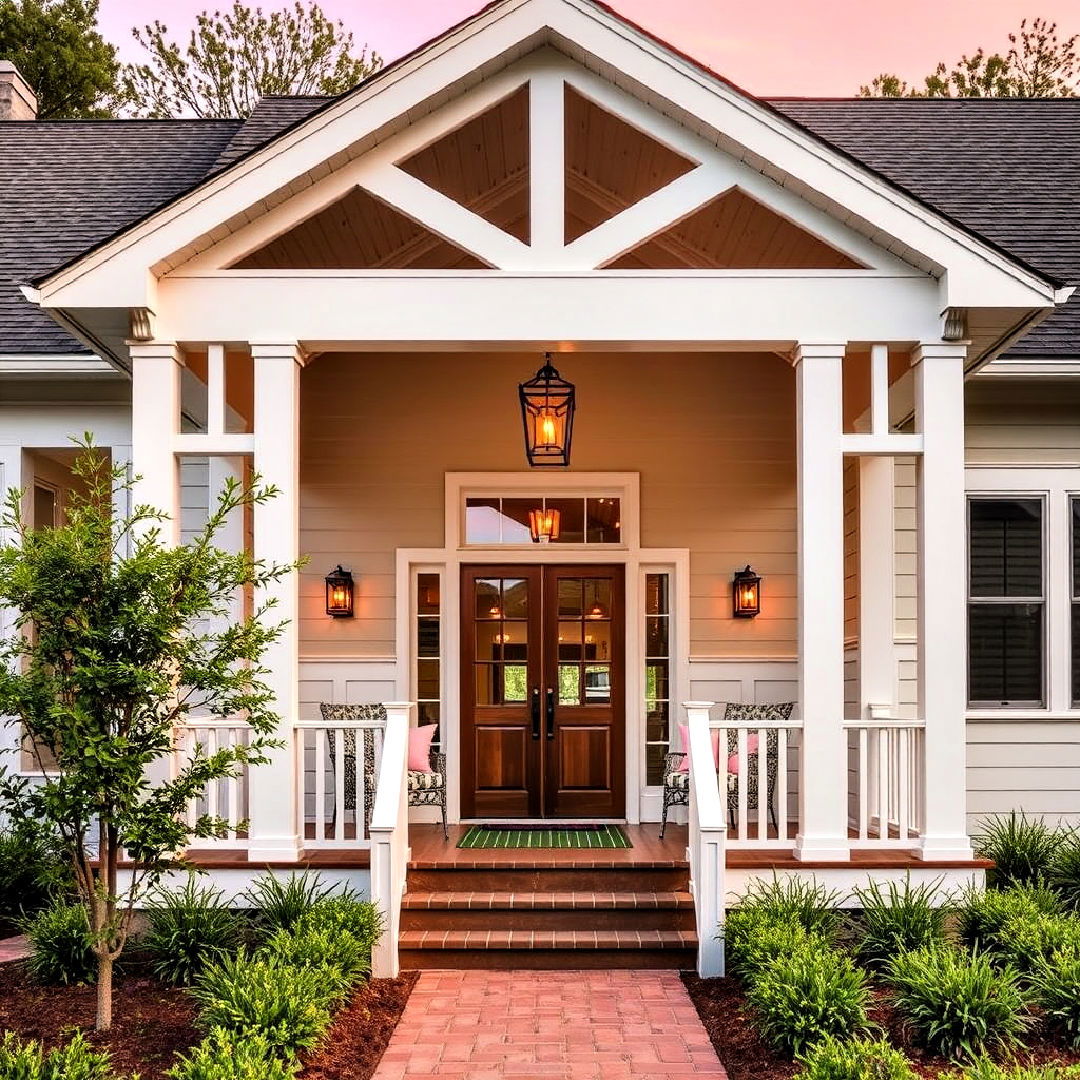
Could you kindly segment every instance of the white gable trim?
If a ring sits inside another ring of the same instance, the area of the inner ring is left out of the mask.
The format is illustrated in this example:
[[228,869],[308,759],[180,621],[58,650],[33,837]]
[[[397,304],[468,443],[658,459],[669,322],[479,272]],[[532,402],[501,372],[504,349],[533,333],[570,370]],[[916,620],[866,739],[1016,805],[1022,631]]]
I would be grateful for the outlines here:
[[553,40],[578,61],[596,67],[677,118],[688,116],[718,133],[721,146],[739,153],[749,164],[793,178],[792,186],[848,210],[853,220],[875,224],[883,246],[910,249],[943,270],[941,307],[1050,307],[1054,300],[1054,287],[824,145],[770,109],[747,98],[585,0],[503,0],[272,143],[41,284],[44,305],[78,307],[156,306],[156,280],[148,270],[196,242],[206,247],[227,233],[226,221],[264,211],[285,184],[293,194],[310,185],[309,172],[327,173],[343,154],[437,108],[546,40]]

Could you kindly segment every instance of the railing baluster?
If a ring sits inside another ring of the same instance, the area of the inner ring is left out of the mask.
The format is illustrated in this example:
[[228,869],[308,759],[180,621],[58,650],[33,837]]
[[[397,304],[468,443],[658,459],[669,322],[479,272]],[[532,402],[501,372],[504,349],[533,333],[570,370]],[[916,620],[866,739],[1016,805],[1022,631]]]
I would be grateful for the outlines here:
[[[327,748],[326,729],[321,727],[315,730],[315,761],[314,784],[315,791],[314,814],[314,831],[316,840],[321,841],[326,840],[325,829],[325,785],[327,764]],[[337,755],[341,755],[341,746],[336,746],[335,751]]]
[[888,839],[888,751],[887,731],[883,729],[876,729],[876,765],[878,789],[877,794],[877,837],[882,840]]
[[[345,834],[345,782],[347,751],[345,737],[347,731],[343,728],[336,728],[335,733],[335,739],[340,751],[334,778],[334,839],[339,842],[344,840]],[[358,754],[354,745],[353,756],[354,773],[362,764],[358,759]]]
[[907,839],[909,832],[909,733],[908,729],[900,729],[896,732],[898,745],[897,750],[898,781],[897,785],[898,805],[897,823],[899,840]]
[[788,751],[787,730],[780,727],[777,731],[777,803],[776,810],[778,841],[785,841],[788,837]]
[[[736,734],[736,746],[737,768],[736,779],[737,801],[737,835],[739,840],[745,842],[749,837],[748,820],[748,783],[747,730],[740,727]],[[725,784],[727,783],[726,732],[725,739],[721,746],[720,752]]]
[[758,738],[758,750],[756,760],[758,786],[757,813],[757,836],[760,842],[768,839],[767,833],[769,816],[768,812],[770,795],[767,777],[768,751],[768,733],[766,729],[757,729],[756,734]]
[[858,771],[856,780],[858,784],[858,832],[860,841],[868,839],[870,804],[869,799],[870,793],[868,787],[869,781],[868,764],[869,760],[868,749],[869,733],[866,728],[859,728],[857,733],[858,741]]

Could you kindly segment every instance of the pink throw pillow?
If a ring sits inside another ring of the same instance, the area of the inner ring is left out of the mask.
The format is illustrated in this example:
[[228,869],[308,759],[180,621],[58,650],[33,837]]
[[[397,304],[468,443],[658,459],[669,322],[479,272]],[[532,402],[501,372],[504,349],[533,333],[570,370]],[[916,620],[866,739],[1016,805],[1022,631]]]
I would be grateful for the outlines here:
[[[688,725],[678,724],[679,734],[684,754],[676,771],[689,772],[688,733]],[[719,731],[711,731],[714,762],[715,767],[719,767]]]
[[[757,752],[759,745],[759,737],[755,734],[750,734],[747,738],[747,756],[749,757]],[[736,752],[729,755],[727,767],[728,773],[735,774],[739,773],[738,757],[738,753]]]
[[428,724],[409,729],[408,759],[408,770],[426,773],[431,773],[430,756],[431,743],[438,726],[437,724]]

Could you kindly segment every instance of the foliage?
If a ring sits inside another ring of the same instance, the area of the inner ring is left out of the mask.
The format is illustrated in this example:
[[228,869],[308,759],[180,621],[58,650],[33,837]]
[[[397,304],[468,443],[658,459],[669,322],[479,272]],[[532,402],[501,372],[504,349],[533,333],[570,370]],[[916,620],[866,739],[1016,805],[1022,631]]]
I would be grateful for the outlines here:
[[319,900],[296,920],[294,926],[297,933],[313,930],[324,930],[334,934],[348,934],[355,938],[369,954],[385,928],[385,921],[377,906],[372,902],[359,900],[350,892],[346,891]]
[[858,1039],[842,1040],[829,1036],[807,1049],[798,1059],[803,1068],[796,1080],[917,1080],[916,1075],[904,1055],[885,1040]]
[[27,963],[30,973],[38,982],[49,985],[60,984],[84,984],[94,982],[97,972],[97,961],[85,910],[82,905],[58,903],[39,912],[23,924],[23,929],[29,940],[30,952]]
[[46,120],[111,116],[107,100],[114,90],[119,69],[115,46],[104,41],[96,28],[99,0],[0,0],[0,57],[13,62],[36,94],[38,101],[38,118]]
[[76,1032],[70,1042],[45,1053],[40,1044],[34,1041],[20,1042],[14,1032],[6,1031],[0,1044],[0,1076],[5,1080],[119,1080],[113,1072],[108,1052],[94,1049],[80,1032]]
[[[202,531],[184,545],[163,543],[160,512],[142,504],[114,521],[113,505],[123,505],[131,485],[122,466],[111,467],[86,435],[72,470],[77,482],[62,525],[34,531],[22,520],[20,492],[9,492],[2,524],[12,539],[0,549],[0,604],[17,610],[16,631],[0,645],[0,715],[22,725],[29,746],[47,750],[52,767],[34,783],[0,772],[0,810],[12,818],[45,821],[56,829],[88,916],[98,961],[98,1027],[111,1025],[111,971],[128,938],[135,898],[175,865],[173,857],[196,837],[224,836],[230,827],[224,819],[204,814],[189,822],[186,809],[213,780],[235,776],[241,767],[263,762],[278,722],[259,661],[266,646],[281,634],[280,624],[267,624],[270,602],[239,623],[226,617],[236,590],[250,586],[258,592],[296,568],[261,564],[246,554],[220,551],[213,542],[232,510],[271,499],[275,489],[228,483]],[[173,733],[192,713],[244,717],[252,731],[251,741],[208,753],[198,750],[178,764]],[[131,861],[130,886],[120,890],[118,866],[122,851]],[[160,779],[164,762],[176,762],[170,779]]]
[[986,955],[970,955],[949,947],[932,947],[897,955],[887,969],[887,979],[894,991],[894,1004],[898,1013],[928,1049],[951,1059],[973,1059],[991,1049],[1008,1049],[1018,1044],[1030,1021],[1025,1012],[1027,998],[1021,986],[1018,973],[1011,969],[996,972]]
[[73,881],[54,832],[46,824],[22,818],[0,831],[0,922],[10,922],[39,910],[51,899],[73,892]]
[[296,0],[289,9],[265,13],[236,0],[228,11],[201,12],[185,46],[169,37],[168,27],[158,20],[132,32],[148,55],[146,63],[126,65],[121,78],[121,101],[130,114],[151,118],[181,117],[222,118],[249,116],[259,98],[268,95],[337,95],[349,90],[382,66],[382,59],[364,46],[356,53],[353,36],[340,21],[332,21],[313,0]]
[[801,948],[818,946],[827,949],[828,943],[820,935],[810,933],[802,924],[791,917],[781,918],[768,911],[752,908],[733,910],[728,914],[723,931],[726,945],[727,971],[749,985],[773,959]]
[[758,912],[772,916],[779,921],[793,919],[798,922],[809,932],[831,940],[840,922],[839,902],[840,894],[815,881],[794,877],[780,878],[774,875],[772,881],[754,880],[735,910]]
[[1031,979],[1033,992],[1048,1027],[1060,1034],[1073,1050],[1080,1050],[1080,951],[1056,951],[1048,957],[1041,957],[1032,964]]
[[370,950],[349,932],[336,933],[327,928],[297,929],[291,930],[278,930],[259,951],[259,957],[280,966],[302,969],[311,969],[337,971],[346,987],[351,987],[370,972]]
[[868,1029],[866,1009],[871,999],[865,976],[848,957],[815,943],[780,955],[760,971],[748,991],[747,998],[756,1014],[758,1028],[764,1040],[780,1051],[796,1055],[828,1036],[844,1038],[860,1035]]
[[1080,832],[1074,829],[1067,832],[1058,847],[1049,871],[1049,883],[1061,895],[1065,905],[1080,912]]
[[196,1022],[203,1030],[224,1029],[240,1041],[255,1035],[264,1037],[272,1052],[290,1055],[316,1046],[330,1023],[330,1009],[342,999],[347,991],[346,981],[336,968],[293,968],[260,958],[253,959],[241,955],[227,958],[204,969],[197,978],[191,992],[200,1009]]
[[293,1080],[301,1065],[293,1058],[283,1059],[275,1055],[272,1047],[264,1035],[248,1033],[243,1039],[238,1039],[230,1032],[222,1028],[213,1028],[202,1042],[194,1047],[187,1055],[179,1055],[177,1062],[166,1074],[173,1080]]
[[[324,884],[320,874],[306,871],[299,874],[292,872],[287,879],[282,880],[269,871],[254,880],[252,884],[242,895],[254,910],[254,919],[257,927],[268,936],[280,929],[291,929],[301,917],[313,909],[315,905],[328,900],[334,892],[333,885]],[[352,894],[344,894],[345,898],[352,899]]]
[[141,942],[151,956],[154,973],[163,981],[174,984],[189,985],[206,964],[219,960],[235,951],[240,943],[243,924],[240,918],[228,907],[220,890],[198,887],[192,875],[183,890],[162,889],[148,900],[145,907],[150,927]]
[[1003,961],[1025,974],[1030,973],[1037,962],[1058,953],[1080,956],[1080,918],[1057,914],[1041,914],[1037,916],[1016,916],[1006,921],[990,943],[994,954]]
[[863,911],[856,924],[854,947],[855,955],[860,962],[874,968],[884,967],[897,953],[928,947],[944,942],[950,909],[947,905],[935,905],[934,900],[941,880],[913,886],[908,876],[901,885],[890,881],[884,890],[876,881],[852,892]]
[[1057,893],[1041,885],[1018,885],[999,890],[970,887],[964,892],[957,910],[957,921],[960,938],[968,948],[976,950],[996,949],[998,937],[1004,924],[1014,918],[1036,919],[1044,914],[1055,914],[1061,910],[1061,901]]
[[998,1064],[987,1058],[981,1058],[958,1073],[950,1073],[942,1080],[1077,1080],[1080,1076],[1080,1065],[1062,1066],[1054,1064],[1028,1067]]
[[984,822],[983,831],[972,839],[977,856],[994,861],[995,866],[987,875],[988,884],[993,887],[1006,887],[1012,885],[1037,885],[1046,884],[1062,841],[1062,834],[1038,817],[1029,818],[1022,812],[1011,811],[1008,815],[998,815]]
[[861,86],[859,93],[862,97],[1043,97],[1055,98],[1075,96],[1080,88],[1080,59],[1077,54],[1078,34],[1062,40],[1057,35],[1057,24],[1035,17],[1029,25],[1027,19],[1022,19],[1018,32],[1009,34],[1010,47],[1004,55],[997,53],[988,54],[980,47],[971,56],[965,55],[950,67],[942,62],[916,86],[910,86],[894,74],[883,73],[873,78],[870,84]]

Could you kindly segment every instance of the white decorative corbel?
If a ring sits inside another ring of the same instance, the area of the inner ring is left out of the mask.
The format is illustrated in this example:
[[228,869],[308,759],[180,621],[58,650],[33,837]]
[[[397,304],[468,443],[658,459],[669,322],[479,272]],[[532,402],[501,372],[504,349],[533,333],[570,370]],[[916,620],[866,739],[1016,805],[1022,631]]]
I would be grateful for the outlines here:
[[153,322],[154,314],[148,307],[134,307],[129,310],[129,341],[147,342],[154,340],[154,333]]

